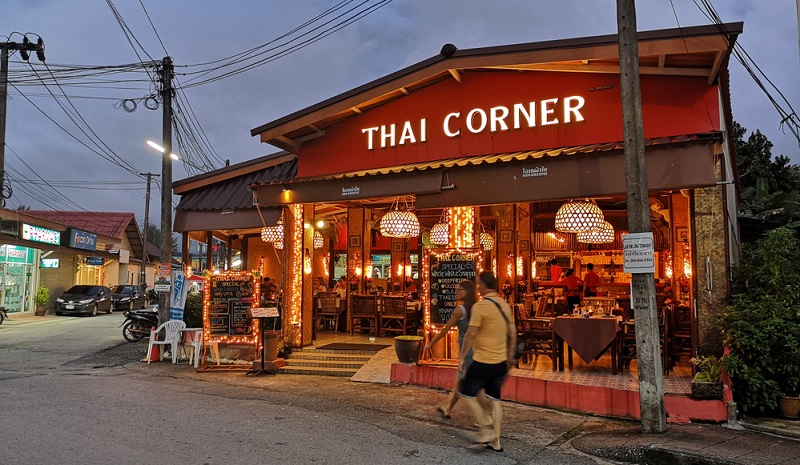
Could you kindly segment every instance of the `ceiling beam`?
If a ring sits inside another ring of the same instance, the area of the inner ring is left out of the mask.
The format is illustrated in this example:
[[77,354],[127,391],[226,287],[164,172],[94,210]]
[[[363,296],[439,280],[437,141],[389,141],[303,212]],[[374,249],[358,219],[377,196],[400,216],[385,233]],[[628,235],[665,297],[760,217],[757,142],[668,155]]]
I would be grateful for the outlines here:
[[462,83],[463,82],[462,77],[458,70],[454,69],[448,69],[448,71],[458,83]]

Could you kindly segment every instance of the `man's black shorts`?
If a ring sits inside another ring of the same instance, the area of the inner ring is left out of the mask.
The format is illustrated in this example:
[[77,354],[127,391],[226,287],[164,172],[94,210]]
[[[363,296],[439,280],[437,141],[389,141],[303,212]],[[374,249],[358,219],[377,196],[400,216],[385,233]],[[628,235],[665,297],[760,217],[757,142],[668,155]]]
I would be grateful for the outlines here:
[[498,400],[501,400],[501,389],[508,372],[508,366],[505,361],[497,364],[487,364],[476,361],[472,362],[460,384],[459,394],[465,397],[475,397],[480,390],[484,388],[487,397]]

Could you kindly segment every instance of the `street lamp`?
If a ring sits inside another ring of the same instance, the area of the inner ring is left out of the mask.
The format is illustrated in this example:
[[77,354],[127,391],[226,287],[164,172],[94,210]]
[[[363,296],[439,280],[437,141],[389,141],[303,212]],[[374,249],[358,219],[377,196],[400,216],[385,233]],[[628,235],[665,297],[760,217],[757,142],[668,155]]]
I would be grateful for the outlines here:
[[[185,159],[180,158],[179,156],[174,153],[170,153],[170,157],[172,160],[179,161],[194,168],[198,170],[203,171],[203,169],[197,165]],[[151,140],[147,140],[146,143],[152,148],[158,151],[163,154],[165,150],[162,146]]]

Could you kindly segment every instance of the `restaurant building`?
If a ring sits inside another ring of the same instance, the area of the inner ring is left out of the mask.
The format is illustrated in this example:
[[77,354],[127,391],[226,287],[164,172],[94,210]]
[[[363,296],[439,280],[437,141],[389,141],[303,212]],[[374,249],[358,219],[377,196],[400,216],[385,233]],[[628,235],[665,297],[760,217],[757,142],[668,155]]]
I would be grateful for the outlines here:
[[[285,151],[297,174],[277,179],[253,181],[251,188],[264,235],[250,223],[247,230],[196,224],[190,229],[241,241],[242,269],[258,269],[280,277],[284,298],[284,324],[298,328],[297,344],[311,345],[314,335],[312,277],[330,277],[336,261],[351,284],[348,294],[364,293],[374,286],[376,255],[388,255],[387,291],[421,291],[426,333],[440,328],[439,300],[447,300],[448,292],[432,288],[431,267],[455,252],[475,257],[475,270],[494,270],[508,300],[533,308],[526,299],[534,295],[553,311],[563,305],[558,278],[549,275],[552,260],[582,276],[591,262],[601,278],[597,294],[612,297],[630,319],[636,310],[629,305],[629,276],[622,271],[622,235],[627,232],[626,187],[617,35],[461,50],[448,43],[440,54],[252,130],[261,140]],[[685,364],[692,355],[721,353],[721,336],[712,326],[727,304],[730,266],[737,261],[739,243],[736,216],[736,168],[729,131],[732,127],[727,62],[742,23],[639,32],[640,72],[648,186],[660,308],[669,308],[682,327],[680,345],[671,343],[663,357]],[[521,376],[506,384],[504,398],[620,416],[638,416],[638,392],[623,394],[599,386],[595,397],[573,396],[569,382],[550,383]],[[440,348],[424,363],[393,367],[392,380],[446,387],[453,374],[436,368],[455,356],[449,348]],[[598,234],[563,232],[583,220],[581,208],[600,208],[603,222]],[[198,185],[194,198],[219,187],[190,179]],[[596,409],[593,398],[607,395],[618,400]],[[673,420],[683,399],[667,400]],[[193,206],[197,211],[213,209],[208,201]],[[397,232],[382,220],[396,218]],[[355,320],[345,318],[349,330]]]

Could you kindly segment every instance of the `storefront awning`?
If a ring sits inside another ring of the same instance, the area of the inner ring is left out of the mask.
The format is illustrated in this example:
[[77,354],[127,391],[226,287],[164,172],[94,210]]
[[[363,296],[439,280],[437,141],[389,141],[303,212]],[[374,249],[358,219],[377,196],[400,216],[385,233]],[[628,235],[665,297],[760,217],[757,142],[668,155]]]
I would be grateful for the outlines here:
[[276,224],[281,215],[281,208],[273,207],[260,208],[264,219],[263,224],[257,209],[254,207],[245,209],[205,210],[186,210],[180,209],[176,210],[173,231],[178,232],[205,231],[223,231],[260,228],[266,224],[267,226]]
[[420,195],[440,192],[442,188],[442,170],[431,169],[423,172],[408,173],[374,174],[365,172],[344,174],[321,178],[311,178],[295,179],[291,181],[252,186],[259,205],[286,205],[298,203],[318,203],[337,202],[408,195]]

